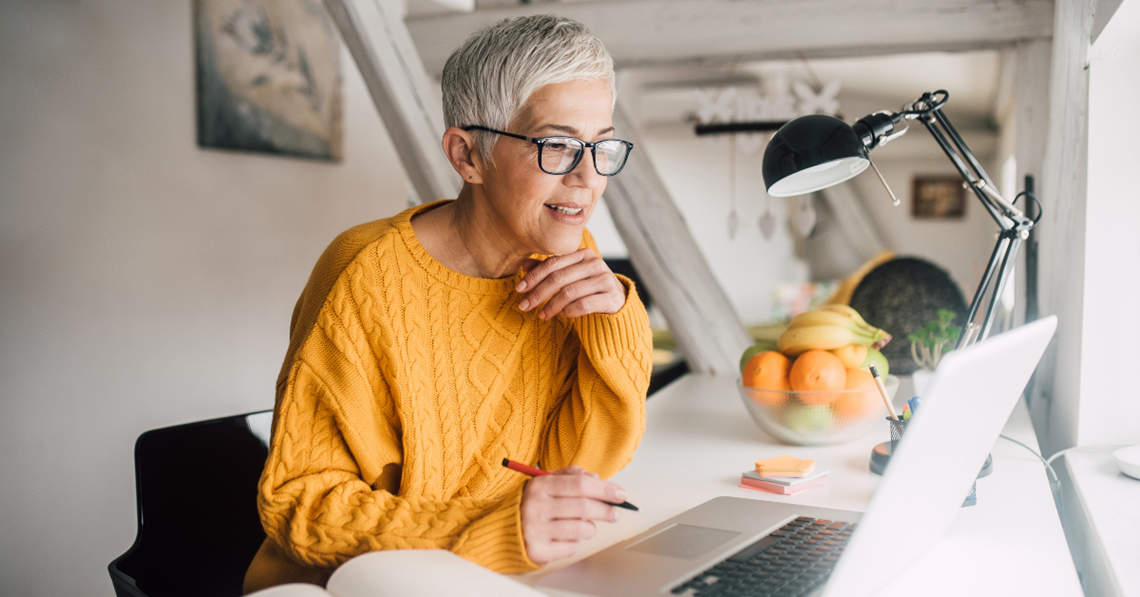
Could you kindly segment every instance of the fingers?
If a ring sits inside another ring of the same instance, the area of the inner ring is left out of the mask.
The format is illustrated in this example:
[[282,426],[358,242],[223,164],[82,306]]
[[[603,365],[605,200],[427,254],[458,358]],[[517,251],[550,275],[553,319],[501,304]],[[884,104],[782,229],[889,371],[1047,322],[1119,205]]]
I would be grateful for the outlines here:
[[588,249],[580,249],[566,255],[552,256],[544,260],[529,259],[524,263],[523,268],[527,273],[515,289],[520,292],[527,292],[533,289],[546,277],[556,270],[582,261],[592,256],[596,258],[595,254]]
[[522,310],[527,311],[547,302],[539,313],[540,318],[549,319],[560,313],[568,317],[575,317],[591,313],[616,313],[625,303],[625,289],[602,260],[589,249],[581,249],[568,255],[552,257],[529,268],[527,273],[517,286],[518,291],[528,294],[520,304]]
[[579,520],[572,519],[568,520],[556,520],[549,523],[550,535],[554,541],[578,541],[587,540],[593,537],[596,533],[597,528],[595,523],[590,520]]
[[566,284],[549,300],[539,313],[540,318],[547,319],[559,313],[571,317],[593,312],[616,311],[622,305],[616,301],[617,295],[614,288],[606,278],[613,278],[613,274],[606,273],[601,275],[596,275]]
[[585,469],[577,465],[571,465],[551,472],[556,475],[582,474],[596,479],[600,479],[600,476],[596,473]]
[[587,520],[576,520],[528,521],[524,519],[524,538],[536,542],[546,543],[553,542],[576,543],[592,538],[596,533],[597,528],[594,522]]
[[[564,256],[553,256],[535,265],[523,278],[516,287],[517,291],[526,293],[526,297],[520,305],[523,310],[531,309],[547,300],[565,285],[587,277],[597,272],[596,261],[601,261],[586,248]],[[583,251],[589,252],[595,259],[590,259]]]
[[557,474],[545,477],[530,480],[546,495],[557,498],[586,498],[610,504],[621,503],[626,500],[626,492],[621,487],[592,475],[582,474]]
[[533,478],[527,482],[520,511],[523,534],[528,556],[532,561],[541,564],[576,554],[578,542],[594,537],[597,530],[595,521],[616,522],[620,517],[620,511],[610,503],[624,502],[624,490],[577,466],[571,466],[555,471],[552,475]]
[[529,274],[531,272],[539,265],[544,261],[531,258],[528,258],[523,264],[522,269]]
[[[612,523],[620,520],[621,515],[618,508],[605,502],[587,498],[571,498],[551,497],[546,504],[545,514],[550,516],[549,521],[564,521],[573,520],[590,522],[595,521],[608,522]],[[576,537],[569,537],[559,536],[558,539],[570,539]]]
[[572,557],[577,551],[579,544],[577,541],[551,541],[540,544],[536,544],[524,537],[528,557],[537,564],[544,565],[555,560]]

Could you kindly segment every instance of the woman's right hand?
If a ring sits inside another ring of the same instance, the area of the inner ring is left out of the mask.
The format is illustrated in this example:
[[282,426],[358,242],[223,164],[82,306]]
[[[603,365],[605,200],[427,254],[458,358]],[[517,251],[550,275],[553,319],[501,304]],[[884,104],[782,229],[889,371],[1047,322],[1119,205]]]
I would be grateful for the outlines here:
[[575,555],[580,541],[593,537],[596,531],[595,521],[616,522],[620,517],[618,510],[612,503],[623,503],[626,498],[625,491],[616,485],[600,479],[596,474],[577,466],[570,466],[553,472],[549,475],[532,478],[526,483],[521,506],[521,523],[527,554],[531,561],[541,565]]

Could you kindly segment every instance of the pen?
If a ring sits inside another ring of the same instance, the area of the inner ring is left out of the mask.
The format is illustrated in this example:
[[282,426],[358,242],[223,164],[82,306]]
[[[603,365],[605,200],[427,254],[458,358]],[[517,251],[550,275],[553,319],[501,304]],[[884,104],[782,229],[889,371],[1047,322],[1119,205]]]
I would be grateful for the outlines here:
[[[553,473],[511,460],[505,457],[502,461],[502,466],[533,477],[550,475]],[[612,505],[634,511],[640,511],[637,507],[631,504],[627,501],[620,504],[615,504],[608,502]]]
[[875,381],[884,402],[893,420],[897,421],[901,420],[898,415],[893,406],[884,384],[878,373],[877,368],[873,365],[869,365],[869,369]]

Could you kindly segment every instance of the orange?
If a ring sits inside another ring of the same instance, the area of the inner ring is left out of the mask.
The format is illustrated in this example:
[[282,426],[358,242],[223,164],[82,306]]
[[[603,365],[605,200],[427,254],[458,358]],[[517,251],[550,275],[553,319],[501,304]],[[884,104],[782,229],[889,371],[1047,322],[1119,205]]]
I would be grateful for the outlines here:
[[784,391],[768,390],[749,388],[744,389],[748,396],[753,402],[766,407],[777,410],[785,404],[792,395],[789,391]]
[[744,368],[742,375],[742,384],[747,388],[754,388],[747,392],[753,400],[770,407],[780,407],[788,397],[788,394],[780,393],[792,390],[788,382],[788,374],[791,362],[786,356],[777,351],[765,351],[756,354],[749,359]]
[[867,354],[867,345],[852,344],[847,346],[831,350],[832,353],[839,357],[846,369],[851,369],[859,367],[865,359]]
[[798,395],[801,401],[810,405],[828,405],[838,397],[832,392],[845,389],[847,372],[840,358],[830,352],[816,349],[808,351],[799,356],[793,364],[789,373],[789,383],[793,391],[804,393]]
[[770,390],[780,390],[787,391],[791,390],[788,379],[788,375],[791,362],[786,356],[777,351],[764,351],[755,355],[746,363],[742,376],[742,384],[747,387]]
[[871,373],[865,369],[854,367],[856,368],[849,368],[846,372],[846,378],[845,389],[872,389],[877,391],[877,385]]
[[875,405],[881,401],[876,384],[872,375],[866,370],[859,368],[849,368],[846,372],[847,380],[844,389],[851,390],[865,390],[861,392],[843,392],[832,404],[832,408],[837,418],[858,418],[868,413]]

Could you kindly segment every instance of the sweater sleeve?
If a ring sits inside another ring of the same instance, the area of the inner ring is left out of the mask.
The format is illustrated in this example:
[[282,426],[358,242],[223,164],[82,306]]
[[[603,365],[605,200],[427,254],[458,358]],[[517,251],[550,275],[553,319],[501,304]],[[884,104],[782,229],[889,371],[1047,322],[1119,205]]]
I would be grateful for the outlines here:
[[495,499],[460,497],[443,501],[399,494],[402,447],[398,420],[390,406],[392,398],[379,372],[378,360],[366,343],[359,342],[364,334],[352,317],[337,317],[327,308],[319,317],[281,387],[274,415],[274,430],[266,466],[259,484],[258,507],[265,532],[288,557],[306,566],[330,570],[358,554],[383,549],[428,548],[446,549],[500,573],[519,573],[539,567],[526,557],[519,516],[523,482]]
[[616,314],[594,314],[568,319],[573,332],[567,356],[576,359],[557,403],[548,420],[547,436],[541,461],[549,470],[576,464],[608,478],[628,465],[644,432],[645,422],[645,404],[652,364],[652,337],[646,312],[633,283],[623,276],[617,276],[627,290],[627,300]]

